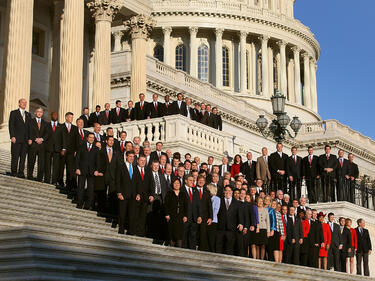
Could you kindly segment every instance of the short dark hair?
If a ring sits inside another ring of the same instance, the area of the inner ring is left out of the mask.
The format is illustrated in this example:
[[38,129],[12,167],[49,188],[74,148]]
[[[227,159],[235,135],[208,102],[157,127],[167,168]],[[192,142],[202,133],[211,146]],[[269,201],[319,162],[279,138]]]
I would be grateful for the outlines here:
[[101,108],[101,106],[100,105],[96,105],[96,108]]
[[95,136],[93,132],[89,132],[87,135],[87,137],[91,135]]
[[331,149],[331,146],[328,144],[326,144],[324,148],[324,149],[329,148]]
[[310,145],[309,147],[308,145],[308,149],[313,149],[313,146]]
[[135,154],[134,150],[131,150],[126,152],[126,156],[130,155],[131,154],[135,155],[133,154]]
[[107,142],[110,138],[114,139],[114,136],[108,135],[106,137]]
[[70,115],[74,116],[72,115],[75,115],[71,112],[67,112],[66,114],[65,112],[65,117],[69,116]]
[[335,213],[331,212],[328,214],[328,218],[331,218],[329,217],[334,216],[334,214]]
[[120,100],[116,100],[116,104],[122,101]]

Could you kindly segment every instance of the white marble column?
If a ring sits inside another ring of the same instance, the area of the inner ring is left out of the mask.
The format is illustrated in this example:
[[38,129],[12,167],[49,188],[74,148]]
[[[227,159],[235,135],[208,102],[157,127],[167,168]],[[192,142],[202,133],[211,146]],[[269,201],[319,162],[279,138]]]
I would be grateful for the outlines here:
[[92,104],[104,106],[104,104],[110,102],[111,82],[111,27],[112,19],[122,6],[119,0],[97,0],[87,3],[87,5],[95,19],[95,49],[94,58],[93,89]]
[[171,27],[163,27],[162,29],[164,37],[163,45],[164,51],[164,63],[166,63],[168,65],[172,66],[172,55],[173,53],[171,49],[170,48],[171,35],[172,29]]
[[270,45],[268,48],[268,70],[269,74],[268,78],[269,84],[269,96],[271,96],[273,95],[275,86],[274,81],[274,58],[273,49]]
[[59,107],[59,82],[60,64],[61,42],[62,29],[63,19],[63,12],[64,2],[60,0],[54,0],[54,9],[52,37],[52,62],[50,75],[49,86],[49,107],[48,109],[49,113],[53,112],[57,112]]
[[256,77],[257,69],[257,58],[256,47],[254,42],[252,42],[250,46],[251,48],[250,56],[251,58],[250,70],[251,82],[251,91],[253,95],[256,95],[257,75]]
[[294,79],[295,77],[294,86],[294,91],[295,95],[294,96],[294,100],[296,104],[301,105],[301,82],[300,63],[300,48],[296,46],[292,48],[294,56]]
[[114,41],[114,47],[113,52],[120,52],[122,49],[122,45],[121,41],[124,34],[122,31],[115,31],[114,33],[113,31]]
[[311,103],[312,111],[313,109],[316,113],[318,111],[317,108],[317,94],[316,75],[316,63],[314,59],[312,59],[311,58],[310,63],[311,87]]
[[281,93],[286,96],[287,96],[287,73],[286,54],[286,42],[282,40],[283,41],[279,41],[278,44],[280,48],[280,83]]
[[82,110],[82,91],[83,51],[84,18],[84,1],[69,0],[65,0],[64,7],[64,15],[62,40],[60,62],[60,81],[59,104],[59,117],[60,121],[64,120],[64,116],[66,112],[71,112],[78,118]]
[[240,64],[239,62],[240,68],[240,93],[245,94],[247,93],[247,73],[246,68],[247,70],[246,61],[246,44],[247,32],[243,31],[241,31],[240,34]]
[[216,83],[216,87],[220,89],[223,87],[223,73],[222,71],[223,67],[222,46],[223,48],[222,38],[224,30],[224,29],[219,28],[215,30],[216,39],[215,44],[215,69],[216,77],[215,81]]
[[138,15],[133,17],[129,20],[124,23],[126,27],[130,32],[132,40],[132,53],[131,76],[131,100],[137,100],[140,93],[146,94],[146,86],[147,81],[146,76],[146,64],[147,40],[151,31],[154,27],[156,23],[151,17],[143,15]]
[[294,90],[295,84],[294,86],[295,81],[294,74],[294,59],[290,58],[289,60],[287,70],[288,68],[288,100],[292,102],[295,102],[295,95]]
[[262,84],[262,90],[261,92],[263,96],[268,97],[270,96],[269,87],[269,79],[268,60],[268,41],[270,37],[265,35],[258,37],[261,41],[262,57],[262,70],[261,68],[262,78],[261,76],[262,81],[261,86]]
[[198,58],[198,51],[197,42],[196,35],[197,37],[198,28],[196,27],[189,27],[190,37],[190,75],[197,78],[197,72],[198,68],[197,64]]
[[311,90],[310,71],[310,58],[307,52],[302,55],[304,62],[304,74],[303,93],[303,105],[311,109]]
[[11,110],[18,108],[18,101],[21,97],[26,99],[29,106],[30,94],[31,71],[32,51],[33,8],[34,4],[34,0],[12,0],[7,3],[5,31],[5,39],[3,53],[3,61],[2,74],[0,88],[0,100],[1,104],[0,111],[0,121],[1,127],[6,126],[9,116]]

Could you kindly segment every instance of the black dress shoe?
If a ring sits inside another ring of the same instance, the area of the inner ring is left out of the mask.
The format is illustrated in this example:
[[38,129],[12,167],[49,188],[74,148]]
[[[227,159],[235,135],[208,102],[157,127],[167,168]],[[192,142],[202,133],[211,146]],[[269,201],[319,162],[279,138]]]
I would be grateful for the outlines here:
[[112,228],[116,228],[117,226],[117,222],[113,221],[111,227]]
[[76,208],[81,209],[83,208],[83,205],[77,205]]
[[124,230],[119,230],[118,233],[121,234],[125,234]]
[[24,174],[18,174],[17,177],[19,178],[23,178],[24,180],[25,176]]

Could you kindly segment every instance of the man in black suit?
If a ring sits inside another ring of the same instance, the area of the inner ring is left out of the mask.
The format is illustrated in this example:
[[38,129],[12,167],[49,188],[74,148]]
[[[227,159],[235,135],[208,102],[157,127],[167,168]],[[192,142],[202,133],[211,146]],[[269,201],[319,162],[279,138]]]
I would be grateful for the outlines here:
[[33,173],[37,155],[38,157],[37,181],[42,181],[44,176],[45,152],[45,143],[50,136],[50,132],[48,127],[48,123],[42,119],[43,113],[43,109],[39,107],[35,111],[35,118],[30,119],[29,134],[28,132],[29,138],[28,142],[29,146],[28,158],[27,171],[27,178],[33,181]]
[[98,123],[99,121],[99,119],[101,107],[100,105],[96,105],[96,111],[91,113],[89,117],[88,125],[89,127],[93,127],[94,123]]
[[[58,123],[58,112],[51,112],[51,121],[48,127],[50,136],[46,142],[45,147],[46,145],[45,170],[44,182],[47,183],[57,184],[57,181],[59,176],[60,156],[64,147],[66,147],[66,141],[63,134],[63,129],[62,125]],[[50,179],[52,174],[52,180]]]
[[372,249],[371,241],[370,237],[369,232],[365,227],[365,220],[361,218],[357,220],[358,227],[356,228],[357,238],[357,250],[356,254],[357,266],[357,275],[361,275],[362,273],[362,262],[363,260],[364,273],[365,277],[370,275],[368,261],[369,255],[371,255]]
[[195,103],[194,105],[194,109],[192,111],[192,115],[191,113],[192,120],[199,122],[200,122],[200,105],[199,103]]
[[110,104],[108,103],[105,104],[105,108],[104,110],[100,112],[100,114],[98,118],[98,123],[101,125],[107,125],[111,124],[112,116],[110,106]]
[[334,270],[340,272],[341,270],[340,255],[340,251],[342,247],[342,243],[340,230],[340,226],[336,223],[334,221],[335,218],[333,213],[329,213],[328,216],[328,223],[330,228],[331,234],[331,242],[328,254],[328,268],[330,268],[334,267]]
[[[98,176],[97,165],[97,155],[99,151],[97,147],[95,147],[94,142],[94,133],[89,133],[87,137],[87,142],[82,144],[79,148],[77,152],[76,159],[76,173],[78,177],[77,203],[77,208],[93,209],[94,197],[94,182],[95,176]],[[85,192],[85,185],[87,182],[87,188]],[[85,193],[86,193],[87,200],[85,200]]]
[[269,167],[271,175],[271,189],[274,190],[280,189],[285,193],[287,193],[286,186],[287,167],[288,157],[286,154],[282,152],[283,146],[280,142],[276,146],[277,151],[271,154],[268,159]]
[[310,243],[309,256],[309,266],[311,267],[318,268],[319,252],[320,248],[324,248],[325,247],[324,240],[322,223],[323,222],[319,221],[319,217],[325,217],[325,213],[324,215],[323,212],[317,213],[317,210],[313,209],[312,212],[312,218],[310,226],[309,239]]
[[256,162],[252,160],[252,154],[253,153],[249,152],[247,154],[247,161],[242,163],[241,168],[240,166],[240,171],[245,177],[245,179],[249,185],[253,185],[255,183],[256,177]]
[[234,255],[234,250],[236,238],[236,234],[238,231],[242,232],[244,223],[244,217],[240,209],[240,202],[236,200],[232,197],[233,193],[232,189],[228,184],[224,190],[224,198],[221,202],[220,208],[218,214],[217,241],[216,245],[216,249],[217,253],[224,253],[230,255]]
[[[98,173],[95,179],[95,188],[96,198],[98,203],[98,207],[97,209],[99,213],[105,213],[111,218],[114,226],[117,220],[116,215],[118,212],[118,206],[116,188],[116,174],[120,156],[122,159],[122,155],[117,151],[113,148],[114,142],[114,136],[107,136],[106,141],[106,145],[99,152],[97,158],[97,169]],[[105,204],[106,206],[107,193],[108,195],[108,205],[109,207],[106,211]]]
[[314,151],[312,146],[308,146],[308,156],[304,157],[302,161],[302,177],[305,179],[308,193],[309,202],[312,204],[317,202],[318,200],[318,193],[316,187],[316,180],[320,178],[319,171],[319,160],[318,156],[313,155]]
[[349,192],[349,202],[354,203],[355,203],[355,186],[356,180],[359,176],[359,172],[358,165],[353,162],[354,160],[354,155],[351,153],[348,154],[349,166],[349,175],[350,179]]
[[182,244],[182,248],[194,249],[195,251],[197,244],[199,232],[199,226],[202,222],[202,217],[201,213],[202,213],[200,200],[197,188],[193,188],[193,184],[194,180],[192,174],[184,176],[185,186],[181,190],[182,193],[183,191],[188,199],[188,213],[187,220],[184,224],[184,236]]
[[174,101],[172,105],[173,109],[173,114],[179,114],[185,116],[187,116],[187,111],[186,104],[183,100],[183,96],[182,93],[178,93],[177,96],[177,101]]
[[83,113],[79,118],[83,120],[84,124],[83,128],[84,127],[85,128],[89,127],[89,109],[88,107],[84,107],[83,109]]
[[17,176],[21,178],[25,178],[24,172],[26,155],[27,153],[27,146],[29,130],[30,122],[31,118],[30,114],[26,110],[27,103],[26,99],[21,98],[19,101],[19,108],[10,112],[9,122],[8,124],[11,143],[11,176]]
[[118,217],[119,229],[117,233],[124,234],[125,226],[125,222],[128,218],[128,228],[127,235],[135,235],[135,207],[136,185],[136,180],[134,176],[134,172],[135,168],[133,167],[134,155],[134,151],[126,151],[126,159],[123,157],[119,157],[119,162],[117,166],[116,175],[116,182],[117,196],[119,200],[119,219]]
[[62,125],[62,133],[65,140],[65,145],[61,154],[60,163],[60,172],[59,181],[63,186],[63,182],[64,170],[66,166],[66,183],[65,181],[66,186],[71,193],[76,187],[76,180],[75,167],[76,163],[75,162],[75,158],[76,152],[78,148],[78,130],[76,126],[72,124],[73,118],[73,113],[68,111],[65,115],[65,121]]
[[341,272],[347,272],[346,267],[346,260],[348,256],[348,253],[350,253],[352,249],[352,240],[350,230],[345,226],[346,220],[345,218],[341,217],[340,216],[339,220],[342,246],[340,250],[340,258],[341,268]]
[[349,174],[349,160],[345,159],[344,156],[344,150],[340,149],[339,148],[338,155],[338,162],[336,172],[336,176],[337,182],[336,186],[337,194],[337,201],[348,201],[349,194],[348,190],[350,185],[349,184],[350,177]]
[[116,100],[116,107],[112,109],[111,110],[110,117],[111,115],[111,123],[114,124],[115,124],[127,121],[126,120],[126,118],[125,109],[121,107],[121,102],[120,100]]
[[323,202],[335,201],[335,181],[336,183],[335,172],[337,167],[338,161],[336,156],[331,154],[331,146],[326,144],[325,149],[325,154],[322,154],[319,158],[319,163],[321,179],[321,183],[323,191]]
[[135,114],[133,106],[133,102],[134,101],[130,100],[128,102],[128,107],[125,112],[125,119],[128,123],[128,121],[132,121],[135,120]]
[[[289,209],[289,214],[286,221],[286,227],[287,233],[285,242],[286,246],[286,252],[287,256],[286,259],[287,263],[298,265],[300,264],[300,247],[303,242],[304,234],[303,235],[302,223],[301,219],[295,214],[296,210],[292,205]],[[281,208],[287,208],[285,205]]]
[[207,112],[205,103],[202,102],[201,105],[200,115],[199,117],[200,123],[205,124],[203,125],[208,125],[208,114]]
[[156,150],[152,152],[150,156],[152,162],[153,161],[159,161],[160,157],[163,155],[165,155],[167,158],[167,154],[166,153],[162,151],[163,145],[164,144],[160,141],[159,140],[156,144]]
[[140,95],[139,93],[139,102],[135,103],[134,113],[135,115],[135,120],[143,120],[147,118],[148,107],[148,103],[145,100],[145,96],[142,92]]
[[158,101],[158,94],[154,93],[152,97],[153,101],[152,102],[148,104],[147,113],[146,112],[147,118],[157,118],[162,116],[162,108],[163,104],[162,103]]
[[218,114],[218,110],[217,107],[213,107],[212,109],[212,113],[209,119],[209,126],[211,126],[211,127],[219,130],[222,131],[222,120],[221,115]]
[[149,172],[146,176],[150,178],[150,186],[151,194],[154,199],[150,206],[150,211],[147,217],[147,236],[153,238],[154,240],[153,242],[157,244],[161,244],[165,241],[167,241],[167,224],[165,219],[164,206],[164,199],[167,192],[170,188],[168,186],[165,178],[159,169],[159,163],[157,160],[153,160],[151,164],[151,168]]
[[291,150],[292,154],[288,159],[287,162],[287,168],[286,172],[288,176],[289,182],[289,193],[291,197],[291,200],[301,198],[302,173],[302,158],[299,156],[297,156],[297,148],[293,146]]
[[173,111],[173,107],[171,102],[170,101],[170,97],[171,96],[167,95],[163,98],[165,99],[165,103],[163,105],[162,103],[161,112],[161,116],[166,116],[174,114]]
[[84,120],[80,118],[76,120],[76,124],[78,131],[78,136],[77,134],[78,140],[78,146],[79,146],[86,142],[87,134],[88,136],[89,131],[85,130],[84,127]]

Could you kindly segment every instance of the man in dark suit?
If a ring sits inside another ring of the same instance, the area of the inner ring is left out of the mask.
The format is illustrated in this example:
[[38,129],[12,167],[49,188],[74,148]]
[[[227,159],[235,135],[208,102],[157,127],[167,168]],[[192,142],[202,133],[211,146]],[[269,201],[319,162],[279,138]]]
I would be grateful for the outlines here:
[[134,113],[135,115],[135,120],[143,120],[147,118],[148,107],[148,103],[145,100],[145,96],[142,92],[140,95],[139,93],[139,99],[140,101],[135,103]]
[[173,109],[173,114],[179,114],[185,116],[187,116],[187,111],[186,104],[183,100],[183,96],[182,93],[178,93],[177,96],[177,101],[174,101],[172,105]]
[[105,138],[101,133],[100,135],[101,129],[101,125],[99,123],[95,123],[94,126],[94,143],[100,150],[102,146],[105,146]]
[[273,153],[270,155],[268,160],[270,173],[271,173],[271,189],[274,190],[280,189],[285,193],[287,193],[286,186],[287,167],[288,157],[285,153],[282,152],[283,146],[280,142],[276,146],[277,151]]
[[241,167],[240,168],[241,173],[244,175],[246,180],[249,185],[253,185],[255,183],[256,177],[256,162],[252,160],[252,154],[253,153],[249,152],[247,154],[247,161],[242,163]]
[[233,255],[234,251],[236,235],[237,231],[243,232],[244,217],[240,209],[240,202],[232,198],[233,192],[230,186],[226,186],[224,190],[224,198],[221,202],[220,208],[218,214],[217,241],[216,245],[216,249],[217,253],[224,253],[229,255]]
[[118,232],[121,234],[124,234],[125,226],[125,222],[128,218],[128,228],[127,235],[135,235],[135,205],[136,187],[136,183],[134,175],[134,169],[133,165],[134,157],[134,151],[126,151],[126,158],[124,161],[124,157],[119,157],[119,162],[117,166],[116,175],[116,182],[117,196],[119,200],[119,219],[118,217],[119,228]]
[[158,94],[154,93],[152,98],[153,100],[152,102],[148,104],[147,113],[146,112],[147,118],[157,118],[162,116],[162,103],[158,101]]
[[50,136],[48,125],[48,123],[42,119],[43,113],[43,109],[39,107],[35,111],[35,118],[30,119],[29,134],[28,132],[29,138],[28,142],[29,146],[27,170],[27,178],[33,180],[33,173],[37,155],[38,157],[38,162],[37,181],[42,181],[43,179],[45,168],[44,170],[45,160],[45,143]]
[[338,161],[336,156],[331,154],[331,146],[326,144],[325,149],[325,154],[322,154],[319,158],[319,163],[321,179],[321,183],[323,191],[323,202],[335,201],[335,181],[336,183],[335,172],[337,167]]
[[75,159],[76,152],[78,148],[78,130],[76,126],[72,124],[73,118],[73,113],[68,111],[65,115],[65,123],[62,124],[62,129],[63,137],[65,140],[65,145],[61,154],[60,163],[60,172],[59,181],[63,186],[63,182],[64,170],[66,166],[66,183],[65,181],[66,186],[70,192],[76,188]]
[[359,176],[359,172],[358,165],[353,162],[354,160],[354,155],[351,153],[348,154],[349,166],[349,175],[350,179],[349,193],[349,202],[354,203],[355,203],[355,186],[356,180]]
[[79,118],[83,120],[84,124],[84,128],[90,127],[89,126],[89,109],[88,107],[84,107],[83,109],[83,113]]
[[[298,265],[300,264],[300,247],[303,242],[304,234],[303,235],[302,223],[301,219],[295,214],[296,210],[292,205],[289,209],[289,214],[286,221],[286,227],[287,233],[285,242],[286,246],[286,252],[287,256],[286,259],[287,263]],[[281,208],[287,208],[285,205]]]
[[349,174],[349,160],[345,159],[344,156],[344,150],[340,149],[339,148],[338,155],[338,162],[336,172],[336,176],[337,182],[336,186],[337,196],[337,201],[348,201],[349,197],[349,193],[348,190],[350,177]]
[[[45,144],[46,148],[45,167],[45,171],[44,182],[47,183],[57,184],[57,181],[59,176],[60,156],[64,147],[66,147],[66,141],[63,134],[63,129],[62,125],[58,123],[58,112],[51,112],[51,122],[48,127],[50,136]],[[52,174],[52,180],[50,179]]]
[[209,119],[209,126],[211,126],[211,127],[219,130],[222,131],[222,120],[221,115],[218,114],[217,106],[212,108],[212,113]]
[[116,100],[116,107],[112,109],[111,110],[110,117],[111,115],[111,123],[114,124],[115,124],[127,121],[126,120],[126,118],[125,109],[121,107],[121,102],[120,100]]
[[167,158],[167,154],[166,153],[162,151],[163,145],[164,144],[160,141],[159,140],[156,144],[156,150],[151,153],[150,157],[151,161],[159,161],[160,157],[163,155],[165,155]]
[[348,253],[350,253],[352,249],[352,242],[351,233],[349,229],[345,226],[345,218],[341,217],[339,220],[340,227],[341,239],[342,246],[340,250],[340,258],[341,268],[341,272],[346,272],[346,260],[348,256]]
[[104,110],[100,112],[100,114],[98,118],[98,123],[101,125],[107,125],[111,124],[112,117],[111,114],[110,104],[108,103],[105,104],[105,108]]
[[[76,159],[76,173],[78,177],[77,203],[77,208],[93,209],[94,197],[94,177],[98,175],[97,166],[97,155],[99,151],[97,147],[94,146],[94,133],[89,133],[87,137],[87,142],[82,144],[79,148],[77,152]],[[87,182],[87,188],[85,193],[85,185]],[[85,199],[85,194],[86,192],[87,202]]]
[[357,238],[357,250],[356,254],[357,266],[357,274],[360,275],[362,274],[362,262],[363,260],[364,274],[366,276],[370,276],[368,261],[369,255],[371,255],[372,249],[371,241],[370,237],[369,232],[365,227],[365,220],[361,218],[357,220],[358,227],[356,228]]
[[154,199],[151,204],[147,219],[147,236],[153,238],[155,244],[161,244],[165,241],[167,241],[167,224],[165,219],[164,204],[164,199],[166,194],[169,189],[165,178],[159,169],[159,162],[154,160],[153,160],[151,164],[151,168],[149,172],[146,176],[150,178],[150,186],[151,194]]
[[323,230],[322,223],[317,219],[321,216],[324,218],[325,215],[321,212],[320,211],[319,215],[315,209],[312,210],[313,215],[313,219],[311,220],[309,236],[310,245],[309,254],[309,266],[314,268],[318,268],[319,252],[320,248],[324,248],[325,247],[323,234]]
[[162,104],[161,111],[161,116],[165,116],[172,115],[173,113],[173,107],[171,101],[170,103],[170,99],[169,95],[164,96],[165,102],[166,103]]
[[207,112],[205,103],[202,102],[201,105],[200,115],[199,117],[200,123],[205,124],[203,125],[208,125],[209,120],[208,119],[208,112]]
[[187,220],[184,224],[184,236],[182,244],[182,248],[194,249],[195,251],[197,244],[199,232],[199,226],[202,222],[201,212],[202,213],[200,200],[197,188],[193,188],[193,184],[194,180],[192,175],[185,175],[185,186],[181,190],[182,193],[183,191],[188,199],[188,213]]
[[77,134],[78,140],[78,146],[79,146],[86,142],[87,134],[88,136],[89,131],[85,130],[84,127],[84,120],[80,118],[76,120],[76,124],[78,131],[78,136]]
[[135,120],[135,114],[133,106],[133,101],[129,100],[128,103],[128,107],[125,112],[125,119],[128,123],[128,121],[132,121]]
[[302,161],[302,177],[305,179],[308,193],[309,202],[312,204],[317,202],[318,198],[318,193],[316,187],[316,180],[320,178],[319,171],[319,160],[318,156],[313,155],[314,151],[312,146],[308,146],[308,156],[304,157]]
[[231,170],[231,168],[229,164],[228,165],[229,160],[228,162],[228,157],[226,156],[224,156],[222,160],[222,164],[220,165],[219,166],[219,173],[220,177],[224,177],[224,175],[226,172],[230,172]]
[[96,111],[91,113],[89,117],[88,126],[92,128],[94,123],[98,123],[99,122],[100,110],[101,109],[100,105],[96,105]]
[[27,146],[29,130],[30,122],[31,118],[30,113],[26,111],[27,101],[22,98],[19,101],[19,108],[10,112],[9,122],[8,124],[11,143],[11,176],[17,176],[21,178],[25,178],[24,172],[26,155],[27,153]]
[[199,122],[200,122],[200,105],[199,103],[195,103],[194,105],[194,109],[192,111],[192,115],[191,113],[192,120]]
[[330,228],[331,234],[331,242],[328,254],[328,268],[330,268],[334,267],[334,270],[339,272],[341,271],[340,254],[340,250],[342,247],[342,243],[340,230],[340,226],[336,223],[334,221],[335,218],[333,213],[329,213],[328,216],[328,223]]
[[287,167],[286,172],[288,176],[289,182],[289,193],[291,197],[292,201],[294,199],[298,199],[301,197],[302,173],[302,158],[299,156],[297,156],[297,148],[293,146],[291,150],[292,154],[288,159],[287,162]]
[[[96,197],[98,204],[98,209],[97,209],[99,213],[106,213],[112,220],[114,226],[117,221],[116,216],[118,212],[117,204],[118,205],[117,199],[116,186],[116,174],[120,156],[122,159],[122,154],[117,151],[113,148],[114,142],[114,136],[107,136],[106,141],[106,145],[99,152],[97,158],[97,169],[98,173],[95,179],[95,189]],[[107,193],[108,195],[108,202],[109,207],[106,211],[105,204],[106,206]]]

